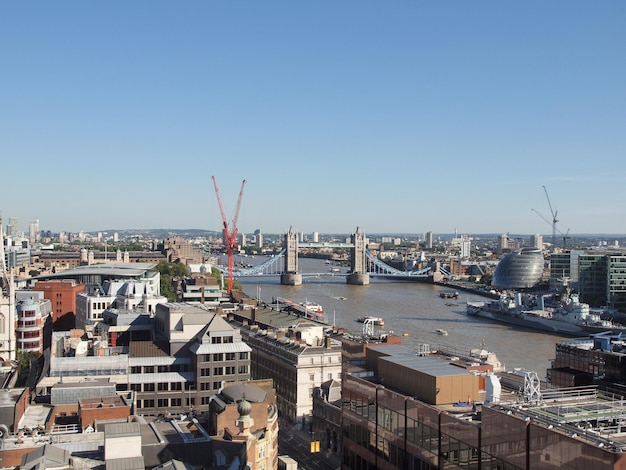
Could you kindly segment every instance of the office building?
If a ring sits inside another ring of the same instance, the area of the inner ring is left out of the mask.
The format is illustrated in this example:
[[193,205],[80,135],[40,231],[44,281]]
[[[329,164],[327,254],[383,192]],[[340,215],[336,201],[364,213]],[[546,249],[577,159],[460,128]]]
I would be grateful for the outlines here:
[[[450,367],[463,370],[442,360],[397,351],[391,356],[381,354],[371,347],[368,351],[368,374],[345,374],[342,383],[342,468],[359,469],[416,469],[443,468],[536,470],[568,467],[574,469],[618,469],[622,467],[622,451],[626,446],[619,420],[618,436],[609,434],[609,428],[624,411],[620,401],[607,399],[591,390],[580,391],[564,390],[540,391],[530,374],[524,378],[524,389],[522,394],[504,399],[495,375],[484,375],[484,391],[477,376],[470,378],[457,371],[447,376]],[[475,396],[481,396],[477,404]]]
[[84,292],[85,288],[85,284],[78,284],[74,279],[62,280],[36,281],[32,289],[34,291],[42,292],[45,298],[51,301],[52,309],[52,326],[54,331],[68,331],[76,326],[76,309],[77,295]]
[[501,259],[496,268],[493,274],[492,286],[500,288],[519,289],[530,288],[534,286],[542,279],[544,268],[544,259],[542,250],[534,248],[523,248],[511,252]]

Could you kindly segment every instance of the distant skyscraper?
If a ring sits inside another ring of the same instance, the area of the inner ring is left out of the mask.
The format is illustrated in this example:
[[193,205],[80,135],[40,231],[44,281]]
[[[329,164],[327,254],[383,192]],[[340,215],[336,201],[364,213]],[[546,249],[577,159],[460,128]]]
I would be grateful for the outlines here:
[[466,259],[470,257],[471,253],[471,242],[470,238],[464,236],[461,241],[460,248],[460,258],[462,259]]
[[256,239],[257,247],[261,248],[263,245],[263,237],[262,233],[260,229],[257,229],[254,233],[256,237]]
[[241,233],[241,246],[246,246],[247,242],[245,233]]
[[312,236],[313,240],[311,240],[315,243],[318,243],[319,241],[319,233],[317,232],[313,232]]
[[30,223],[29,228],[29,241],[31,244],[39,241],[39,219],[35,219],[34,221]]
[[428,231],[426,234],[426,248],[431,249],[433,248],[433,233],[432,231]]
[[543,249],[543,236],[539,234],[534,234],[536,235],[531,235],[530,239],[530,243],[531,247],[537,248],[539,249]]
[[501,253],[509,248],[509,238],[507,234],[501,234],[498,240],[498,252]]
[[14,217],[10,217],[8,221],[7,230],[7,236],[11,238],[14,238],[18,236],[18,219]]
[[116,243],[119,241],[119,236],[117,232],[114,232],[113,237],[113,242]]

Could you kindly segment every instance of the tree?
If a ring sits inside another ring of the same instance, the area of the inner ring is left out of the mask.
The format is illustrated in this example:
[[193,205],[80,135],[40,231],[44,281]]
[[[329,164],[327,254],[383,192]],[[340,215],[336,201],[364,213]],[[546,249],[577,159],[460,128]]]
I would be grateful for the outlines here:
[[187,273],[187,266],[181,263],[173,262],[161,261],[153,268],[160,273],[160,285],[161,295],[167,297],[169,302],[175,302],[177,299],[177,294],[173,282],[173,278],[176,277],[183,278]]

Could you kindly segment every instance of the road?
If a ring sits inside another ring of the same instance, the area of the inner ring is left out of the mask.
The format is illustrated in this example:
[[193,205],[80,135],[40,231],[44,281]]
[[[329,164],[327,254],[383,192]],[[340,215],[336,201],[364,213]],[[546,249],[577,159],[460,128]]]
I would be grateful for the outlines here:
[[338,456],[328,455],[324,448],[318,453],[310,453],[310,446],[311,439],[310,434],[302,430],[298,430],[296,426],[289,426],[279,431],[279,455],[288,455],[298,462],[298,468],[305,470],[336,470],[341,468]]

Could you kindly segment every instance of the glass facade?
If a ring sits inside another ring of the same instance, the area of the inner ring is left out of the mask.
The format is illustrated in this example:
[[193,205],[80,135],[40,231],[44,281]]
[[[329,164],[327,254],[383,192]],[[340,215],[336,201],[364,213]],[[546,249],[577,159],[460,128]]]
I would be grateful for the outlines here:
[[597,446],[593,440],[588,441],[577,439],[535,421],[497,407],[482,406],[480,422],[469,422],[395,391],[347,374],[342,381],[342,418],[343,448],[342,469],[361,470],[409,469],[413,470],[450,469],[485,470],[559,469],[582,470],[590,469],[603,470],[621,468],[619,461],[622,454]]
[[542,278],[544,266],[544,259],[542,250],[534,248],[524,248],[520,250],[516,250],[508,254],[498,263],[493,276],[492,285],[499,288],[509,288],[513,289],[526,288],[530,288],[536,285]]

